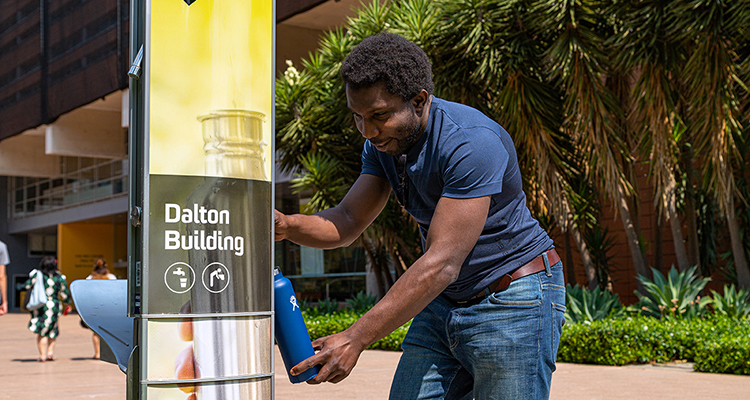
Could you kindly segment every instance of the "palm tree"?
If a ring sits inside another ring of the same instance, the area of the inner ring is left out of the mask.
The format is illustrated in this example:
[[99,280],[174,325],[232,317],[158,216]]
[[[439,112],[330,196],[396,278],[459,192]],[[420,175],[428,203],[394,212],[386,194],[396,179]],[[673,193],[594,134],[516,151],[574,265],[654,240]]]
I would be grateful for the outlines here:
[[[649,268],[641,247],[639,236],[632,219],[626,196],[632,193],[632,187],[624,176],[621,162],[630,162],[630,155],[623,137],[623,129],[617,124],[622,118],[623,112],[614,93],[604,84],[612,70],[604,51],[605,39],[611,29],[603,12],[605,3],[595,0],[570,0],[560,1],[540,0],[533,11],[540,19],[540,23],[556,33],[557,38],[548,51],[547,60],[553,78],[557,79],[565,95],[565,114],[564,129],[575,141],[582,156],[588,163],[587,174],[592,177],[600,191],[611,199],[618,209],[627,237],[636,275],[649,276]],[[638,290],[643,291],[641,283]]]
[[738,21],[748,22],[748,5],[740,1],[704,0],[685,0],[670,5],[672,35],[679,38],[692,50],[683,70],[689,96],[689,117],[690,134],[705,167],[704,180],[716,198],[720,211],[726,218],[731,240],[733,258],[739,286],[743,288],[750,288],[750,272],[740,232],[740,226],[735,206],[736,187],[731,162],[737,155],[737,145],[734,138],[742,133],[739,90],[747,87],[740,76],[742,65],[737,53],[737,38],[747,38],[747,26]]
[[448,1],[436,1],[446,23],[440,25],[431,46],[427,49],[433,60],[437,88],[440,96],[474,106],[493,118],[506,128],[514,139],[530,207],[537,216],[551,215],[563,232],[571,232],[583,261],[591,286],[597,286],[595,268],[578,225],[584,220],[575,218],[576,212],[572,205],[583,203],[572,189],[569,180],[577,171],[573,157],[574,149],[571,141],[561,133],[562,117],[562,93],[551,83],[545,68],[543,55],[553,40],[538,25],[530,12],[531,1],[468,0]]
[[678,40],[668,34],[666,25],[667,17],[667,2],[656,0],[615,3],[613,10],[621,24],[612,41],[616,50],[614,62],[621,69],[635,75],[637,79],[632,90],[635,103],[632,107],[634,112],[634,129],[638,134],[638,140],[650,163],[650,172],[655,188],[655,205],[660,217],[665,217],[670,223],[679,269],[683,271],[690,267],[676,206],[678,166],[679,133],[683,131],[678,109],[679,96],[677,83],[680,68],[684,63],[685,49]]
[[[303,62],[303,68],[299,71],[291,65],[283,77],[276,81],[276,126],[277,146],[281,168],[288,171],[301,171],[301,177],[293,181],[293,188],[298,192],[309,191],[313,194],[307,211],[314,212],[337,205],[357,178],[361,169],[360,154],[364,139],[356,130],[347,109],[343,85],[338,75],[341,63],[349,52],[364,36],[358,39],[352,34],[341,29],[326,33],[320,44],[319,49]],[[394,280],[388,269],[392,259],[398,270],[418,257],[418,233],[410,220],[394,201],[390,201],[385,210],[369,229],[357,240],[365,250],[378,283],[379,296],[383,296]],[[375,30],[384,28],[378,25],[387,9],[375,5],[360,12],[359,19],[364,22],[350,21],[359,27],[372,26]],[[367,36],[378,32],[367,32]]]

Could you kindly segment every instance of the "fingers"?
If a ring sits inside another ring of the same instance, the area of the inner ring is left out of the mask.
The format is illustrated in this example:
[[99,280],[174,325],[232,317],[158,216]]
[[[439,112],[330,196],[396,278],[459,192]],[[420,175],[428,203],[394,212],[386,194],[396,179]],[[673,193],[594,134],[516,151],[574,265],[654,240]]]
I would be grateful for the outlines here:
[[[192,344],[183,350],[177,357],[175,361],[175,375],[177,379],[192,379],[196,378],[193,350]],[[190,384],[178,384],[178,386],[184,393],[191,393],[195,391],[194,385]]]
[[304,360],[298,364],[293,367],[290,371],[291,374],[296,376],[306,371],[317,364],[321,363],[324,356],[320,354],[316,354]]
[[274,223],[275,227],[274,231],[275,233],[274,237],[275,241],[279,241],[284,239],[285,237],[287,225],[286,220],[286,216],[277,210],[274,210]]
[[306,382],[309,384],[319,384],[325,382],[338,383],[345,379],[351,373],[351,368],[348,368],[336,361],[329,360],[321,366],[321,368],[317,375]]
[[292,368],[291,373],[296,376],[316,365],[320,365],[320,369],[317,375],[306,382],[309,384],[318,384],[324,382],[338,383],[346,378],[351,372],[356,363],[360,352],[354,350],[346,344],[341,344],[342,336],[338,334],[314,340],[313,347],[320,351]]

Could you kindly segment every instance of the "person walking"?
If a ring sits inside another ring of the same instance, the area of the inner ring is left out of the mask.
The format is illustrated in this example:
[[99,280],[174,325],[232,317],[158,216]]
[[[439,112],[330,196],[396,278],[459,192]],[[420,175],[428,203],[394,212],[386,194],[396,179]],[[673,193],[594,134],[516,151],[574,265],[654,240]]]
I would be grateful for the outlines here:
[[[47,297],[47,302],[41,307],[32,311],[28,329],[37,335],[37,345],[39,353],[38,362],[55,361],[54,350],[59,333],[58,322],[60,316],[63,312],[63,304],[70,305],[71,299],[66,277],[58,272],[57,261],[54,257],[46,256],[41,261],[39,266],[43,279],[42,283]],[[36,270],[32,270],[29,278],[23,285],[27,292],[37,283]]]
[[413,318],[390,392],[390,399],[424,399],[529,400],[548,399],[564,317],[565,291],[561,262],[552,241],[528,210],[516,153],[511,137],[499,124],[473,108],[434,97],[431,64],[422,48],[397,35],[384,33],[364,39],[344,60],[340,72],[355,125],[366,140],[362,151],[362,172],[338,206],[311,215],[275,213],[275,238],[315,248],[332,248],[351,245],[382,211],[392,191],[419,225],[424,253],[395,283],[382,300],[348,329],[312,342],[318,353],[291,369],[296,375],[317,364],[322,368],[308,383],[338,382],[348,377],[363,350]]
[[[86,279],[117,279],[115,275],[109,272],[106,261],[100,258],[96,260],[94,268],[92,272]],[[94,349],[94,354],[93,359],[100,359],[100,337],[94,332],[92,332],[92,341]],[[84,323],[81,319],[81,325],[86,328],[91,329]]]
[[0,317],[8,312],[7,284],[6,267],[10,262],[7,245],[4,242],[0,241]]

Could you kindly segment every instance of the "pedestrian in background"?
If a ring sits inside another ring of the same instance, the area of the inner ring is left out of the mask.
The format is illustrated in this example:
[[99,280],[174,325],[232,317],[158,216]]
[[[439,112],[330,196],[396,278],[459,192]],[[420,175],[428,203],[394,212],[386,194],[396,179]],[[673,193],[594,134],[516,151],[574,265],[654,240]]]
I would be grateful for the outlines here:
[[[96,260],[94,268],[92,272],[86,279],[117,279],[115,275],[109,272],[106,261],[100,258]],[[94,354],[93,359],[100,359],[100,337],[96,333],[92,333],[92,340],[94,348]],[[91,329],[84,323],[81,319],[81,325],[86,328]]]
[[[42,259],[39,265],[39,269],[42,273],[44,289],[47,297],[47,302],[41,307],[31,312],[31,318],[28,329],[37,335],[37,344],[39,352],[38,362],[55,361],[54,350],[59,333],[58,324],[59,317],[63,312],[63,303],[70,304],[71,298],[66,277],[58,272],[57,261],[54,257],[48,256]],[[36,271],[32,271],[32,276],[23,284],[28,293],[36,282]]]
[[0,241],[0,316],[6,314],[8,310],[7,286],[7,282],[6,267],[10,262],[7,246],[4,242]]

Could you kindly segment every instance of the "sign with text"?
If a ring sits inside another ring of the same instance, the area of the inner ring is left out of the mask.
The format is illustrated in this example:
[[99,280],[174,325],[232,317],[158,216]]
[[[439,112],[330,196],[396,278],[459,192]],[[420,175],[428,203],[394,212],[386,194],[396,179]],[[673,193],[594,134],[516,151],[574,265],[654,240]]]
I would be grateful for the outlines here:
[[[186,392],[198,399],[261,399],[272,393],[273,316],[272,311],[272,216],[274,0],[146,0],[143,78],[145,138],[143,220],[144,238],[141,295],[141,342],[147,344],[141,351],[141,397],[152,399],[185,398]],[[180,365],[192,366],[183,370]]]

